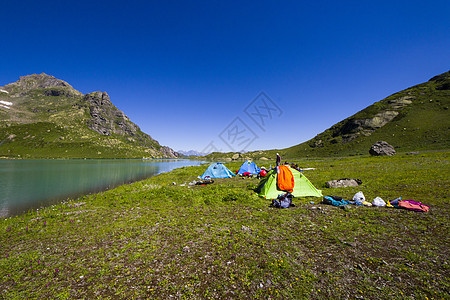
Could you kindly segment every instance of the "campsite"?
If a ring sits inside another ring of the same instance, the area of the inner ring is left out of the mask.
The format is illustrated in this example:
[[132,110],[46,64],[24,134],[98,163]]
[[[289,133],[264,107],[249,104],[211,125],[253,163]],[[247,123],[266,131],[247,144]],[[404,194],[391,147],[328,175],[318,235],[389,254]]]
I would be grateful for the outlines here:
[[[400,197],[417,200],[431,206],[427,213],[382,207],[350,206],[348,210],[321,203],[321,197],[294,197],[295,208],[283,209],[269,208],[270,200],[257,195],[255,190],[261,179],[235,176],[231,178],[218,178],[208,185],[187,185],[204,173],[210,164],[193,167],[185,167],[141,181],[104,192],[85,196],[19,216],[2,220],[0,224],[1,236],[0,285],[5,299],[22,298],[94,299],[99,298],[156,299],[238,299],[245,298],[268,299],[427,299],[447,299],[449,290],[448,243],[448,151],[425,151],[412,155],[401,153],[391,157],[373,157],[367,156],[299,159],[293,162],[306,169],[315,168],[303,172],[310,182],[325,195],[337,195],[349,200],[359,190],[370,200],[378,196],[388,201]],[[360,178],[362,183],[359,187],[327,188],[324,182],[338,178]],[[231,170],[238,170],[243,161],[224,163]],[[256,161],[259,167],[269,163]]]
[[205,300],[344,299],[450,300],[450,232],[449,227],[450,117],[450,1],[126,1],[39,1],[2,1],[2,35],[0,85],[0,300],[45,299]]

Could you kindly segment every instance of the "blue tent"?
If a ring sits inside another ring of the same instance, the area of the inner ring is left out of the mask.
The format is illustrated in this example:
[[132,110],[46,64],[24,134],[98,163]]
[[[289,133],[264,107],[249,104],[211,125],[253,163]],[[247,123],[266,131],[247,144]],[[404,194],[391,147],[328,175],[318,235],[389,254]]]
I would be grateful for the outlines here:
[[234,176],[235,176],[226,166],[221,163],[212,163],[206,170],[203,174],[204,175],[198,176],[202,179],[206,179],[204,178],[208,176],[211,178],[230,178]]
[[241,166],[237,174],[241,175],[246,172],[248,172],[252,174],[256,174],[260,173],[261,169],[258,167],[256,165],[253,161],[247,160]]

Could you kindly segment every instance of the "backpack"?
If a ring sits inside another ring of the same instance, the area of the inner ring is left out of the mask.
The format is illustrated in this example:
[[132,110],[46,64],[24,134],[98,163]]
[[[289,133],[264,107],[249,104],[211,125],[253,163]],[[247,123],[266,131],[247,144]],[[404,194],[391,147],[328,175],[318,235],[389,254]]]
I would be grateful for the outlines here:
[[276,208],[284,208],[295,207],[295,206],[292,202],[293,195],[289,193],[285,193],[287,194],[282,194],[278,195],[277,199],[272,200],[272,202],[271,206],[272,206]]

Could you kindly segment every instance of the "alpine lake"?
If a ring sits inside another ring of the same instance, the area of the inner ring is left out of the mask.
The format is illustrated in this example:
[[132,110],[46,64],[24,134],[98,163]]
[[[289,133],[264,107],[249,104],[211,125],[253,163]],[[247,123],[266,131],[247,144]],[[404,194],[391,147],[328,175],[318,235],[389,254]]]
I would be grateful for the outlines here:
[[158,160],[124,159],[107,160],[97,159],[61,159],[7,160],[1,159],[0,164],[0,217],[7,217],[20,214],[29,210],[57,203],[73,197],[109,189],[117,186],[146,178],[181,167],[199,165],[205,162],[183,159],[162,159]]

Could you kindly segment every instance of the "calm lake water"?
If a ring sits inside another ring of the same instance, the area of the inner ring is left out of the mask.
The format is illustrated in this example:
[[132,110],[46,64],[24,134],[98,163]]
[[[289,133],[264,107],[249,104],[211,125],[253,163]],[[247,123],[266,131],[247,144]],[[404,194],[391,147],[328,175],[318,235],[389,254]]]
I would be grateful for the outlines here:
[[202,161],[179,160],[93,160],[0,160],[0,217],[6,217],[19,214],[28,210],[56,203],[67,198],[108,189],[126,183],[150,177],[163,172],[167,172],[179,167],[197,165],[201,165]]

